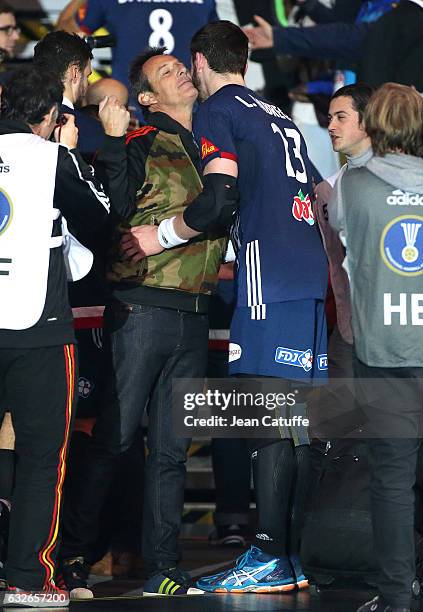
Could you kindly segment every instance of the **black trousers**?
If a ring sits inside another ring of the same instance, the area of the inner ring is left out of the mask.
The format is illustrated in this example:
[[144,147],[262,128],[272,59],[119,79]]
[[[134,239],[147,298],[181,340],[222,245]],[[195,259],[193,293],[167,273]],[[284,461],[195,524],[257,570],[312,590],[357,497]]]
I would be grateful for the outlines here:
[[364,427],[368,445],[371,470],[371,507],[375,553],[380,572],[378,583],[379,592],[390,606],[409,607],[411,600],[411,586],[415,576],[414,503],[414,487],[416,480],[416,464],[422,436],[423,394],[423,368],[382,368],[370,367],[355,359],[354,367],[357,396],[361,407],[369,421]]
[[77,379],[76,352],[74,345],[28,349],[0,349],[0,408],[11,412],[16,437],[15,448],[17,457],[10,526],[8,558],[6,570],[7,581],[10,585],[32,590],[40,590],[50,584],[54,577],[59,531],[60,516],[68,446],[73,420]]

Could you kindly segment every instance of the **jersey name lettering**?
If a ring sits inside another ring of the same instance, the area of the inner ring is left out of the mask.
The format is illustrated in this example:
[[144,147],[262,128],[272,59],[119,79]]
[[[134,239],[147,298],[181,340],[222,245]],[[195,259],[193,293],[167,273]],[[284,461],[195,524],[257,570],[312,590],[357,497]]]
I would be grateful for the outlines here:
[[249,108],[254,108],[258,106],[265,112],[269,115],[281,118],[290,120],[290,118],[285,114],[277,107],[273,105],[264,102],[256,98],[250,94],[247,95],[255,102],[252,104],[247,102],[239,96],[234,97],[245,106]]

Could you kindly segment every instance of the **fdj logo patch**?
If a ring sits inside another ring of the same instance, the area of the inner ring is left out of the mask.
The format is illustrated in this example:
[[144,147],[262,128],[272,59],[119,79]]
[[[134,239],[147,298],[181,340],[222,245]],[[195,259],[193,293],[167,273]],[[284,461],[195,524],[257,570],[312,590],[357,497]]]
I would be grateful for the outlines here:
[[85,399],[89,397],[92,392],[94,388],[94,384],[90,381],[84,377],[80,377],[78,381],[78,393],[79,397]]
[[5,232],[10,224],[12,217],[13,209],[11,201],[8,195],[4,191],[0,189],[0,235]]
[[328,359],[327,354],[320,354],[319,356],[318,354],[317,360],[318,370],[323,371],[329,370],[328,369]]
[[305,372],[309,372],[312,368],[313,362],[313,352],[309,349],[303,351],[282,347],[277,347],[275,357],[276,363],[295,367],[299,367],[303,368]]
[[295,196],[292,206],[292,213],[295,219],[299,221],[305,220],[310,226],[314,225],[315,221],[310,198],[308,194],[305,197],[300,189],[297,196]]
[[395,273],[405,276],[415,276],[423,274],[423,217],[418,215],[405,215],[396,218],[389,223],[383,230],[380,241],[380,250],[382,258],[386,266]]

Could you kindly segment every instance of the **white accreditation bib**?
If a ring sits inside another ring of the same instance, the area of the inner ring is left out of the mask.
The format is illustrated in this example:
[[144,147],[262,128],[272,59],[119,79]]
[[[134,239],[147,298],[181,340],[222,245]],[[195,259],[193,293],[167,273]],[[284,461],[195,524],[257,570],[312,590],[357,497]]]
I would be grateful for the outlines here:
[[[50,249],[61,247],[69,254],[72,250],[72,237],[67,233],[66,221],[61,221],[65,236],[51,237],[54,218],[58,218],[60,212],[53,207],[56,171],[59,145],[45,140],[33,134],[21,133],[0,135],[0,328],[16,330],[26,329],[36,324],[40,318],[44,308],[47,290]],[[80,245],[86,252],[84,256],[83,274],[73,274],[70,266],[70,274],[76,280],[88,273],[92,263],[92,253]]]

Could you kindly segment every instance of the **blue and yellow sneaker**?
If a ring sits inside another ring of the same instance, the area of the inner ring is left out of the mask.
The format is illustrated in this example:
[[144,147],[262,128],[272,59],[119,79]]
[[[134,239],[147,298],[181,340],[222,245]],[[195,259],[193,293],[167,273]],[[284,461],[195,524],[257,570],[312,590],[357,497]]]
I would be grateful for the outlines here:
[[191,586],[191,581],[190,575],[177,568],[170,568],[172,569],[165,570],[148,578],[144,585],[143,592],[143,596],[149,596],[166,595],[170,596],[187,595],[202,595],[204,591]]
[[309,582],[304,574],[300,559],[298,555],[290,555],[289,559],[291,563],[295,575],[296,581],[296,585],[298,589],[303,589],[309,587]]
[[197,582],[197,587],[206,592],[221,593],[239,593],[250,592],[261,593],[284,592],[295,590],[296,582],[288,557],[274,557],[263,552],[257,546],[251,546],[237,561],[235,567],[215,575],[202,578]]

